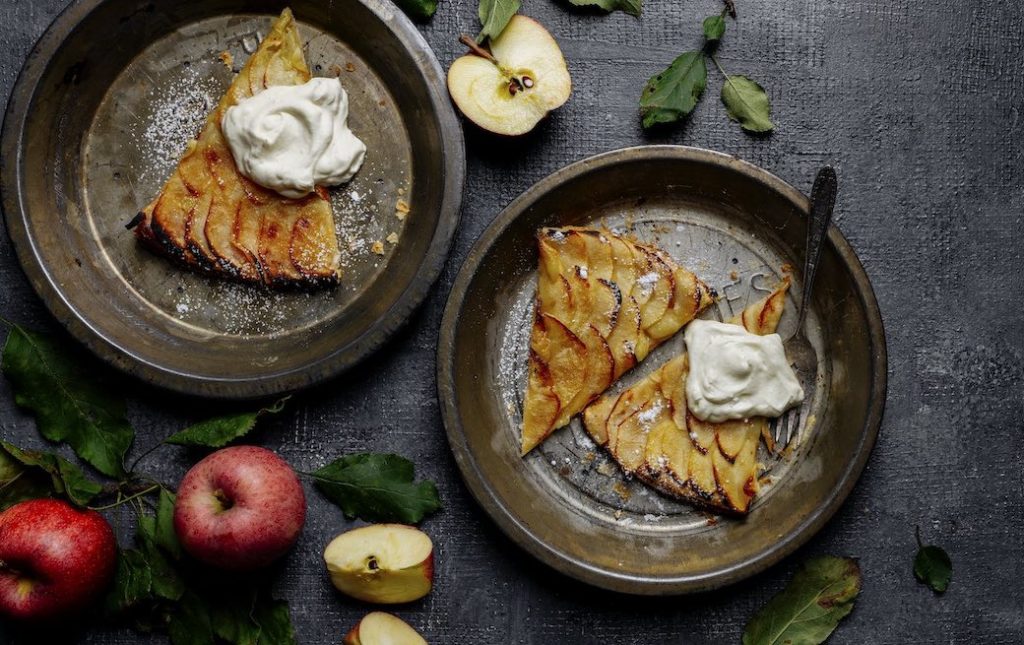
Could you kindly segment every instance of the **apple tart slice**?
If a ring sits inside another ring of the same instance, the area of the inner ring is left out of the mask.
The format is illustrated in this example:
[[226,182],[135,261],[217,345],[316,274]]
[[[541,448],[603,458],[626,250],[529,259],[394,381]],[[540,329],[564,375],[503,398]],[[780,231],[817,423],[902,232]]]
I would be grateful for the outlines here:
[[623,374],[645,358],[652,349],[676,333],[699,312],[713,302],[714,292],[692,273],[683,268],[660,249],[602,230],[574,227],[541,229],[537,235],[540,259],[536,307],[529,356],[529,374],[524,403],[521,447],[523,456],[586,407]]
[[158,196],[129,223],[139,240],[151,250],[196,271],[225,278],[271,286],[309,288],[338,282],[340,255],[328,193],[322,188],[302,199],[290,199],[250,181],[238,171],[220,126],[224,110],[270,86],[303,84],[311,78],[291,9],[284,10],[210,115],[197,139],[190,142],[178,165]]
[[[743,515],[748,512],[750,502],[759,489],[757,449],[762,433],[767,432],[768,419],[763,417],[714,423],[699,420],[688,410],[685,384],[688,371],[688,357],[685,353],[667,362],[661,369],[620,393],[600,398],[583,412],[584,427],[597,443],[605,447],[627,475],[632,475],[663,493],[718,512]],[[785,294],[789,286],[788,278],[771,294],[744,309],[741,314],[726,322],[744,326],[749,332],[761,335],[774,333],[783,310]]]

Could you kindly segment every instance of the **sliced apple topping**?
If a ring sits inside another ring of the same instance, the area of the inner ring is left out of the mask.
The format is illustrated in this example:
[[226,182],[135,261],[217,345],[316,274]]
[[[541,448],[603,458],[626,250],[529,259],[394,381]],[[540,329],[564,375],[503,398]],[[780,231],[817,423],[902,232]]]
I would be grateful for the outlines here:
[[[555,430],[562,427],[651,351],[713,301],[712,291],[693,274],[679,266],[660,250],[605,230],[567,227],[544,229],[538,233],[540,268],[538,275],[537,311],[531,337],[530,374],[523,409],[522,452],[526,454]],[[615,436],[615,427],[602,428],[602,435]]]
[[462,40],[473,52],[455,60],[449,70],[447,84],[454,102],[466,117],[486,130],[504,135],[519,135],[530,131],[550,112],[565,103],[571,94],[571,81],[563,55],[557,43],[547,30],[533,19],[516,14],[497,38],[491,40],[489,53],[465,35]]
[[[745,514],[758,490],[757,449],[761,435],[767,427],[767,419],[759,418],[712,423],[701,421],[688,412],[685,385],[688,369],[688,356],[684,354],[672,359],[654,373],[618,394],[600,397],[583,411],[584,426],[596,442],[605,447],[625,472],[636,477],[663,493],[713,510],[734,514]],[[784,281],[772,294],[748,307],[729,323],[745,326],[748,331],[762,335],[774,332],[781,316],[788,281]],[[675,294],[672,306],[646,331],[659,330],[659,336],[677,331],[676,316],[688,319],[701,308],[686,287],[691,277],[673,272]]]

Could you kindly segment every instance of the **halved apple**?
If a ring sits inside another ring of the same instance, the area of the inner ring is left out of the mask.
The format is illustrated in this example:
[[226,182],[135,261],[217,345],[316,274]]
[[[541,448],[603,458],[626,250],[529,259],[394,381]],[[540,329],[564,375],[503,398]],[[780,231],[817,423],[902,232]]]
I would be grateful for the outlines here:
[[344,638],[343,645],[428,645],[426,640],[408,624],[396,616],[385,612],[371,612],[362,618],[358,624],[349,631]]
[[392,604],[409,602],[426,596],[432,588],[433,570],[433,545],[428,535],[413,527],[397,524],[375,524],[351,530],[336,537],[325,549],[324,558],[334,586],[343,593],[357,599],[380,604]]
[[456,59],[449,69],[447,83],[454,102],[466,117],[484,129],[503,135],[519,135],[531,131],[543,117],[566,102],[571,92],[571,81],[563,55],[557,43],[547,30],[533,19],[516,14],[497,38],[490,41],[490,53],[464,38],[475,52]]

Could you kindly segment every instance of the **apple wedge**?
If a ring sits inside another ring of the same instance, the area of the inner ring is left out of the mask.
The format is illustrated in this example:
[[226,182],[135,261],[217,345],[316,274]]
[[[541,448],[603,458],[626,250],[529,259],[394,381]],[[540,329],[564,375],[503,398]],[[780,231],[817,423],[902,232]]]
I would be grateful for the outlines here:
[[433,544],[428,535],[413,527],[397,524],[375,524],[347,531],[336,537],[325,549],[324,558],[333,584],[340,591],[356,599],[381,604],[393,604],[409,602],[426,596],[432,588],[433,572]]
[[428,645],[426,640],[408,624],[396,616],[385,612],[371,612],[362,618],[359,623],[348,632],[343,641],[344,645]]
[[484,129],[499,134],[513,136],[528,133],[551,111],[563,105],[571,95],[571,79],[562,53],[557,43],[547,30],[533,19],[516,14],[497,38],[490,40],[490,53],[465,36],[462,40],[474,51],[455,60],[449,70],[447,81],[449,91],[457,107],[470,120]]

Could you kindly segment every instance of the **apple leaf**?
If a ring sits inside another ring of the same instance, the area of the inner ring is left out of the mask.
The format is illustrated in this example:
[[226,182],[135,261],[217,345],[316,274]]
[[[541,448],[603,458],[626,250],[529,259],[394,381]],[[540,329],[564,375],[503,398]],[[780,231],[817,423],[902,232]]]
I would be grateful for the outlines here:
[[0,511],[21,501],[55,495],[65,497],[77,506],[84,506],[102,491],[102,486],[88,478],[76,465],[57,455],[38,451],[20,449],[9,443],[0,441]]
[[141,546],[141,551],[151,571],[151,590],[155,596],[169,600],[177,600],[181,598],[185,590],[184,581],[159,546],[158,535],[158,517],[144,514],[139,516],[138,521],[137,539]]
[[109,614],[116,615],[133,608],[146,601],[150,600],[152,596],[152,571],[142,551],[135,549],[124,549],[119,552],[114,582],[104,601],[104,606]]
[[944,593],[948,588],[952,574],[952,563],[950,557],[946,551],[940,547],[933,545],[925,545],[921,542],[919,529],[915,532],[919,549],[915,557],[913,569],[915,576],[921,583],[925,584],[937,593]]
[[402,11],[414,19],[421,20],[426,20],[432,17],[436,11],[438,4],[437,0],[396,0],[396,4],[400,7]]
[[480,0],[478,13],[482,28],[476,39],[479,44],[488,38],[493,39],[498,37],[511,19],[518,11],[520,7],[520,0]]
[[48,336],[13,325],[7,338],[2,357],[2,370],[10,382],[18,405],[34,412],[39,430],[50,441],[66,441],[78,455],[106,476],[117,477],[124,475],[123,459],[134,438],[134,431],[125,417],[125,401],[111,391],[109,383],[97,378],[93,370],[79,362],[76,358]]
[[182,548],[173,527],[173,519],[175,499],[175,495],[166,489],[161,487],[155,516],[154,543],[175,559],[181,558]]
[[168,634],[173,645],[216,645],[208,607],[204,599],[190,591],[184,594],[176,608],[171,614],[168,623]]
[[713,43],[719,41],[725,33],[726,27],[725,19],[723,15],[714,15],[706,18],[703,22],[703,30],[705,38],[709,43]]
[[736,76],[727,76],[722,88],[721,99],[727,110],[729,118],[740,123],[741,127],[747,131],[757,133],[765,133],[774,129],[774,124],[770,121],[771,107],[767,94],[761,85],[745,76]]
[[641,94],[640,109],[644,127],[649,128],[657,124],[675,122],[689,115],[695,107],[705,88],[707,79],[707,70],[703,52],[690,50],[677,58],[662,72],[650,78]]
[[817,645],[824,642],[836,628],[840,620],[852,611],[855,599],[861,588],[861,572],[855,559],[830,556],[821,556],[811,560],[798,570],[784,590],[772,598],[747,624],[742,637],[742,645]]
[[259,417],[265,414],[273,414],[282,411],[290,395],[280,399],[270,406],[259,410],[235,414],[217,416],[198,423],[165,439],[165,443],[183,446],[214,448],[221,448],[230,442],[243,436],[253,429]]
[[568,0],[572,5],[583,7],[594,7],[609,12],[620,10],[632,16],[640,16],[642,9],[642,0]]
[[414,464],[410,461],[395,454],[362,453],[344,456],[312,473],[318,489],[341,508],[347,518],[357,517],[369,522],[400,522],[408,524],[417,524],[428,514],[440,509],[441,505],[436,486],[430,481],[414,482]]
[[272,599],[268,591],[256,589],[246,592],[223,594],[211,605],[211,622],[215,635],[235,645],[295,645],[296,641],[287,601]]

